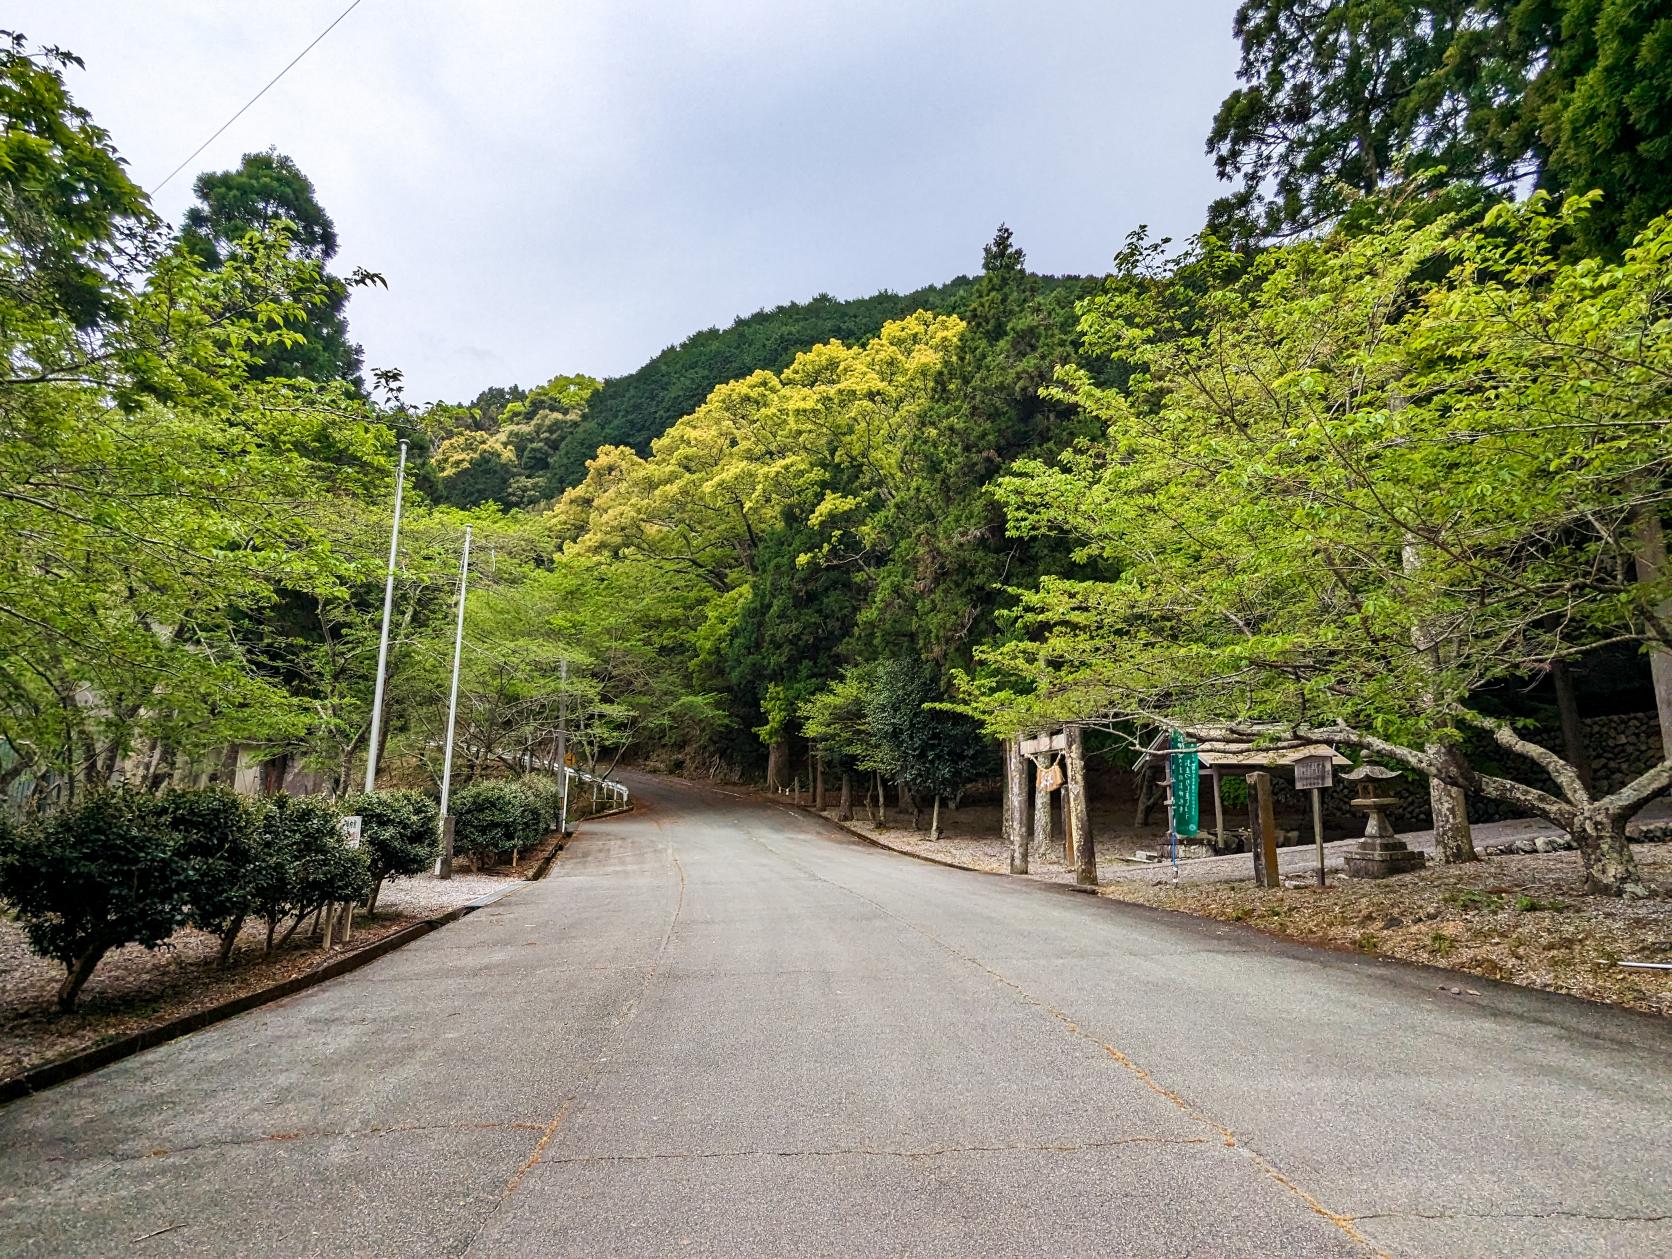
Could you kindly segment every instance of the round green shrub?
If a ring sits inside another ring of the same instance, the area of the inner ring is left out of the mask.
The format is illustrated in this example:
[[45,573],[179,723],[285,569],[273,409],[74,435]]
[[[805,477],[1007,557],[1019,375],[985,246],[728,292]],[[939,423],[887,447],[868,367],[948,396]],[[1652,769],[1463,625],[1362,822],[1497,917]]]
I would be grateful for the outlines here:
[[226,962],[246,918],[257,911],[252,878],[260,860],[260,807],[253,801],[222,785],[195,789],[170,789],[157,798],[156,806],[162,822],[176,838],[188,881],[188,922],[196,927],[221,937],[221,962]]
[[133,943],[154,950],[187,921],[190,881],[179,843],[166,825],[155,798],[125,788],[86,793],[71,805],[0,836],[0,897],[13,905],[34,953],[63,963],[67,974],[57,996],[60,1009],[71,1010],[83,985],[106,952]]
[[374,909],[379,888],[385,880],[419,874],[429,868],[439,855],[438,807],[424,793],[407,790],[388,790],[353,795],[344,799],[340,808],[344,815],[360,815],[362,841],[374,883],[367,907]]
[[478,866],[492,862],[499,856],[536,843],[546,832],[538,805],[530,794],[515,783],[504,781],[487,781],[471,784],[452,797],[452,807],[455,820],[454,842],[455,852],[468,854]]
[[373,884],[365,850],[350,849],[340,833],[340,814],[328,799],[279,793],[268,798],[261,822],[260,855],[251,877],[259,910],[267,923],[269,948],[278,922],[292,914],[297,924],[310,912],[329,902],[359,902],[368,895]]

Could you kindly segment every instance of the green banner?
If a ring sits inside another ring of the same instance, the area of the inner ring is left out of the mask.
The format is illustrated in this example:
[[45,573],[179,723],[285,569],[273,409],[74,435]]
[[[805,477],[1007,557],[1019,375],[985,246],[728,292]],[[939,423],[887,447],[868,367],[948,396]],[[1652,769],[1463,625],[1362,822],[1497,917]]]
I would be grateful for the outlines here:
[[1170,748],[1186,750],[1172,752],[1169,757],[1172,774],[1172,822],[1175,833],[1182,837],[1194,836],[1199,829],[1200,819],[1199,805],[1200,765],[1199,755],[1181,732],[1174,730],[1171,737]]

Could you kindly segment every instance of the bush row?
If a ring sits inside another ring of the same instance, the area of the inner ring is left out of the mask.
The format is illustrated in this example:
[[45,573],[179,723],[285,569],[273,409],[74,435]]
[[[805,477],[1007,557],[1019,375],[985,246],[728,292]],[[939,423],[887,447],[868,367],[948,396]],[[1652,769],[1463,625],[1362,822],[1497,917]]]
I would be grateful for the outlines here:
[[[285,940],[309,914],[330,902],[375,902],[376,889],[388,878],[419,873],[437,856],[437,809],[417,792],[381,792],[349,798],[340,807],[327,799],[280,794],[257,801],[220,786],[149,794],[121,788],[88,793],[71,805],[17,828],[0,820],[0,896],[14,908],[33,951],[66,967],[58,1005],[67,1011],[105,953],[131,943],[154,950],[186,924],[219,935],[223,965],[246,921],[265,921],[267,951],[288,918]],[[352,849],[341,834],[340,819],[345,810],[362,816],[362,844]]]
[[451,807],[455,820],[454,842],[455,854],[468,856],[478,868],[505,858],[520,849],[530,848],[561,824],[561,789],[556,779],[530,775],[518,780],[490,780],[472,784],[452,796]]

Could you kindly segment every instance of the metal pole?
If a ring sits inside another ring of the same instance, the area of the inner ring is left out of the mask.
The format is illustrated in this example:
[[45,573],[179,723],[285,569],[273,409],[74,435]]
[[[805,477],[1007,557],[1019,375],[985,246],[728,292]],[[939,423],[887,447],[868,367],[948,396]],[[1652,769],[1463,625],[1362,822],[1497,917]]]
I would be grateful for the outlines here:
[[379,649],[371,719],[365,786],[366,793],[374,792],[381,733],[381,721],[388,653],[394,579],[397,556],[405,468],[408,446],[404,440],[399,445],[399,458],[390,549],[388,562]]
[[[471,525],[465,528],[459,583],[455,642],[448,713],[444,746],[444,763],[440,789],[440,812],[446,840],[451,838],[451,827],[449,823],[450,779],[460,672],[471,533]],[[442,878],[450,877],[450,843],[443,854],[438,874]]]

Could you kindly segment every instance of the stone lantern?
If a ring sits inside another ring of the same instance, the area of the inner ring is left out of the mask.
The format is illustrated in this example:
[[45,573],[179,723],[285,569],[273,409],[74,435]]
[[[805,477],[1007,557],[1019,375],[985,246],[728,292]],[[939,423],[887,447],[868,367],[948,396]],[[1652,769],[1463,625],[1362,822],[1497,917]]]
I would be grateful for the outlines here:
[[1378,795],[1378,784],[1399,776],[1397,771],[1370,764],[1366,764],[1343,774],[1342,779],[1357,783],[1358,794],[1349,803],[1351,807],[1366,813],[1367,821],[1363,839],[1343,855],[1348,874],[1357,878],[1383,878],[1421,868],[1426,864],[1426,854],[1410,849],[1396,834],[1384,811],[1398,803],[1391,795]]

